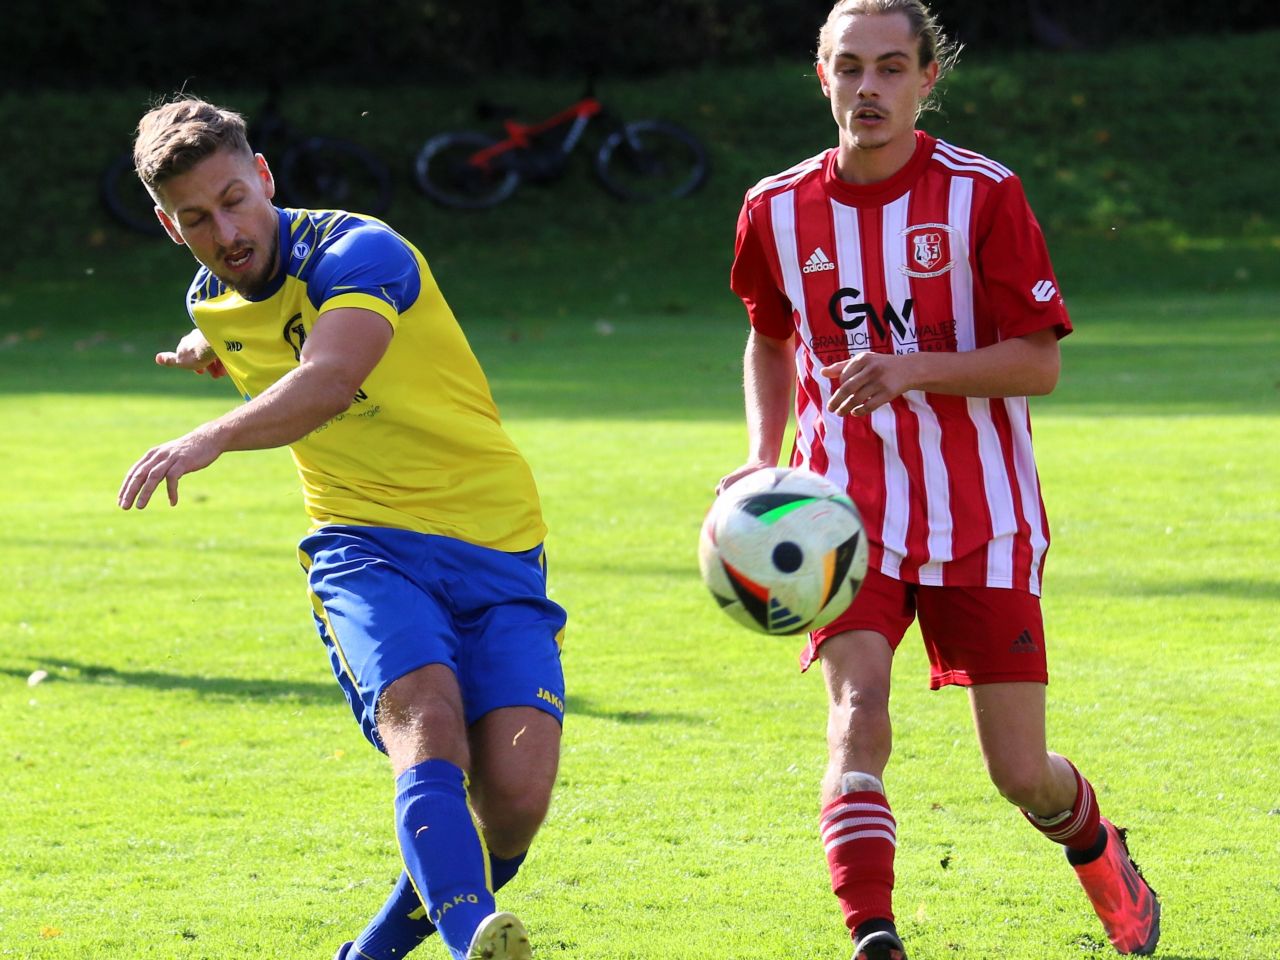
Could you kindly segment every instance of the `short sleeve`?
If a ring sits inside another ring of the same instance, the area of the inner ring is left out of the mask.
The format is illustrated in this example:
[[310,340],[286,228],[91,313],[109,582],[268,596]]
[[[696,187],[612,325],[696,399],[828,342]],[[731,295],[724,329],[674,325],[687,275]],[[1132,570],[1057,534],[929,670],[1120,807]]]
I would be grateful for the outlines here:
[[738,218],[735,246],[735,253],[730,276],[730,287],[744,304],[752,327],[764,335],[779,339],[787,339],[795,333],[792,304],[778,287],[768,261],[758,230],[752,222],[748,208],[745,203]]
[[318,252],[318,261],[307,279],[307,296],[318,312],[343,307],[359,307],[377,312],[395,326],[401,313],[413,305],[421,291],[421,274],[417,259],[408,244],[391,231],[381,226],[369,224],[343,233]]
[[1072,326],[1055,276],[1041,229],[1028,203],[1018,177],[1008,177],[995,187],[988,202],[977,252],[978,273],[992,318],[1003,340],[1018,337],[1046,329],[1054,329],[1060,339],[1072,331]]

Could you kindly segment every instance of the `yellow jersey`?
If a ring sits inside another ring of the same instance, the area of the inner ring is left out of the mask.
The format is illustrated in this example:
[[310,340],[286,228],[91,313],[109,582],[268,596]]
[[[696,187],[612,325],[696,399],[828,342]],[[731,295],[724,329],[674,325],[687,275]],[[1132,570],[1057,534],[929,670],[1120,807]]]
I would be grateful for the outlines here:
[[446,536],[511,553],[531,549],[543,541],[546,531],[532,472],[502,426],[486,379],[458,323],[441,294],[420,251],[380,220],[345,212],[280,209],[279,246],[281,270],[264,295],[250,301],[201,267],[187,293],[188,311],[247,402],[297,366],[303,345],[319,315],[334,308],[361,308],[382,315],[394,328],[390,344],[347,410],[291,444],[313,530],[333,524],[390,527]]

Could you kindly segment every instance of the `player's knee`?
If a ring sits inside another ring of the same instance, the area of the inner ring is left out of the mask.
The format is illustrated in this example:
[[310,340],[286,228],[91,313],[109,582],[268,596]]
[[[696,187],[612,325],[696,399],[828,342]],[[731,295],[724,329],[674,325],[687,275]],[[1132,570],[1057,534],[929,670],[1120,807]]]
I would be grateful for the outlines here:
[[469,768],[470,760],[463,721],[456,708],[448,702],[426,698],[417,700],[384,696],[379,705],[377,721],[379,734],[397,771],[429,759],[447,760],[464,769]]
[[887,694],[876,691],[850,690],[829,705],[827,730],[828,746],[833,755],[851,752],[870,752],[887,756],[890,749],[892,736]]
[[1032,764],[1004,764],[994,763],[989,765],[989,773],[993,783],[1002,796],[1010,802],[1024,809],[1035,810],[1044,810],[1046,794],[1051,785],[1040,765]]
[[549,806],[549,796],[535,791],[511,792],[502,796],[487,795],[483,810],[480,814],[484,829],[486,845],[497,856],[507,858],[517,855],[528,848],[547,814]]

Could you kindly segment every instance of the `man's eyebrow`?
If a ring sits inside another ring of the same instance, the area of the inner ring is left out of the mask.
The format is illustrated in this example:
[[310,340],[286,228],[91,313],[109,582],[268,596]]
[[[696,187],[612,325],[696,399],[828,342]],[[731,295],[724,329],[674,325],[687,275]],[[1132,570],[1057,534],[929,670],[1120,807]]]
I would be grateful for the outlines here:
[[[876,62],[880,62],[896,58],[910,58],[910,53],[896,50],[882,54],[875,58]],[[835,55],[835,59],[849,59],[861,62],[861,57],[854,53],[850,52],[840,52]]]
[[[226,184],[217,196],[218,200],[222,198],[236,185],[241,185],[245,182],[240,178],[236,178]],[[178,208],[174,214],[180,214],[184,212],[193,212],[198,211],[203,208],[190,206]]]

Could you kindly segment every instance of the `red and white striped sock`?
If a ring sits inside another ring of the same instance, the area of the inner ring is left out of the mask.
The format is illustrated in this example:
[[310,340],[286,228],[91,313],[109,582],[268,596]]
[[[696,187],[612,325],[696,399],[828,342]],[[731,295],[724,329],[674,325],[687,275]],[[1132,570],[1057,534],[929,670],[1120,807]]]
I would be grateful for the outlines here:
[[1100,815],[1094,791],[1090,784],[1069,761],[1067,761],[1077,781],[1077,792],[1075,800],[1070,809],[1052,817],[1041,818],[1025,810],[1021,811],[1028,821],[1048,838],[1073,850],[1085,850],[1097,843],[1100,829]]
[[896,848],[896,824],[885,795],[872,791],[854,791],[837,798],[822,810],[820,828],[834,892],[839,900],[849,931],[869,920],[878,918],[893,921],[892,894],[894,882],[894,856]]

